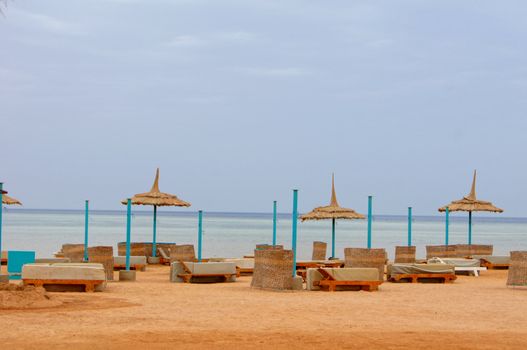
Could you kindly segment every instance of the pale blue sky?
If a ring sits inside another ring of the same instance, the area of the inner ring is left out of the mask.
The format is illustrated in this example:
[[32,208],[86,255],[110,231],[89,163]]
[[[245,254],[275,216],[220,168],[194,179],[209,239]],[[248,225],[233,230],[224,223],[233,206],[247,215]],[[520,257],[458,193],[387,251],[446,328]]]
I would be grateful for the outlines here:
[[331,172],[335,172],[340,204],[365,213],[368,194],[373,194],[376,214],[405,214],[408,205],[413,205],[415,214],[436,215],[437,207],[468,193],[473,169],[479,169],[478,195],[505,209],[504,216],[525,216],[527,127],[527,4],[523,1],[258,1],[144,0],[38,1],[20,0],[9,2],[0,21],[0,109],[2,157],[0,175],[7,190],[24,202],[26,208],[82,208],[84,199],[89,198],[94,209],[120,209],[120,199],[149,189],[157,166],[161,167],[161,189],[194,203],[189,210],[230,211],[271,211],[273,199],[279,200],[279,211],[291,211],[291,188],[300,188],[300,210],[305,211],[329,201]]

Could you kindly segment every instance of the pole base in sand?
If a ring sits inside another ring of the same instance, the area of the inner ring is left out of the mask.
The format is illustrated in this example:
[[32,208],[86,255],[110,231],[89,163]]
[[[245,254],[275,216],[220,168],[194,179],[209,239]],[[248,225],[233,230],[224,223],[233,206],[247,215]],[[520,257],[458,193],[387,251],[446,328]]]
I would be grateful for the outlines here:
[[119,273],[119,281],[135,281],[136,279],[136,271],[134,270],[128,270],[130,271],[124,270],[120,270]]
[[147,260],[148,264],[160,264],[160,258],[156,256],[157,257],[150,256],[146,258],[148,259]]
[[301,276],[295,276],[291,278],[293,279],[292,283],[292,289],[295,290],[303,290],[303,280]]
[[0,283],[9,283],[9,275],[0,274]]

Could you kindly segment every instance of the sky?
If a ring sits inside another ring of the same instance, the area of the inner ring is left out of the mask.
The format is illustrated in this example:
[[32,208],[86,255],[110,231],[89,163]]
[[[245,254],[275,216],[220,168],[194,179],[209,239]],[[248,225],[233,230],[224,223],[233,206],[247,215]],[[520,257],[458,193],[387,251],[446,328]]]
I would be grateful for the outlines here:
[[82,209],[86,198],[94,209],[122,209],[119,200],[150,189],[157,166],[161,168],[160,189],[193,203],[190,209],[163,209],[179,211],[199,210],[210,211],[271,212],[273,199],[278,201],[279,212],[291,212],[293,188],[299,189],[299,208],[302,213],[330,202],[331,176],[334,172],[339,203],[363,213],[367,210],[367,195],[373,195],[374,214],[404,215],[411,205],[416,215],[438,215],[437,208],[469,193],[473,169],[478,169],[478,197],[505,209],[503,216],[527,217],[526,199],[527,99],[527,4],[523,1],[401,1],[197,0],[10,0],[1,6],[0,25],[0,178],[6,190],[24,203],[24,208]]

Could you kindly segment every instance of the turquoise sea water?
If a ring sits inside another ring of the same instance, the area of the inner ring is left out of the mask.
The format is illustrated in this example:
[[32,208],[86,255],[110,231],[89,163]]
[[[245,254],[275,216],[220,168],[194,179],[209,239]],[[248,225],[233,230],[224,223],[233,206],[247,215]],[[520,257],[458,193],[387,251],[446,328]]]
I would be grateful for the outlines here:
[[[38,257],[49,257],[65,243],[82,243],[84,238],[84,213],[79,211],[34,210],[4,210],[3,240],[3,250],[35,250]],[[272,242],[272,214],[228,213],[204,213],[203,257],[236,257],[251,254],[256,244]],[[527,218],[479,217],[475,215],[473,229],[473,243],[493,244],[495,255],[508,254],[510,250],[527,250]],[[158,241],[185,244],[197,244],[197,213],[161,212],[158,216]],[[126,240],[126,212],[106,211],[91,211],[90,216],[90,245],[113,245],[115,250],[117,242]],[[407,241],[407,218],[399,216],[374,216],[372,247],[385,247],[392,258],[395,245],[405,245]],[[443,217],[417,217],[413,221],[413,242],[418,248],[418,256],[424,257],[426,244],[444,244],[445,226]],[[318,240],[328,242],[328,256],[330,253],[331,221],[298,223],[298,259],[310,259],[313,241]],[[343,257],[343,248],[348,247],[366,247],[367,225],[366,220],[344,221],[337,221],[336,247],[337,257]],[[132,241],[152,241],[152,212],[137,211],[133,213],[132,226]],[[450,244],[467,243],[467,215],[459,214],[451,217],[450,232]],[[291,215],[282,214],[278,216],[277,235],[277,243],[282,244],[288,249],[291,245]]]

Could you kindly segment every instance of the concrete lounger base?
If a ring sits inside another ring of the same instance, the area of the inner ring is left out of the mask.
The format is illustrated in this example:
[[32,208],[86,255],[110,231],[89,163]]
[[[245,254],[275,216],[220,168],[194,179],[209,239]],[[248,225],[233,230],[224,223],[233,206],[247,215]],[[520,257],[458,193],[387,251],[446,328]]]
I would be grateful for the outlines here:
[[132,270],[126,271],[128,270],[120,270],[119,273],[119,281],[135,281],[136,279],[136,271]]

